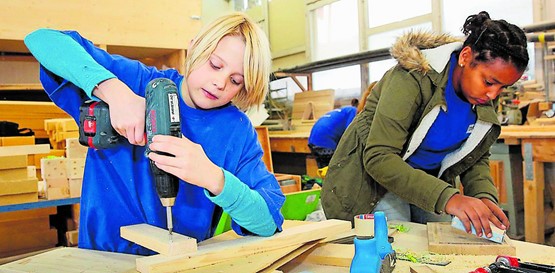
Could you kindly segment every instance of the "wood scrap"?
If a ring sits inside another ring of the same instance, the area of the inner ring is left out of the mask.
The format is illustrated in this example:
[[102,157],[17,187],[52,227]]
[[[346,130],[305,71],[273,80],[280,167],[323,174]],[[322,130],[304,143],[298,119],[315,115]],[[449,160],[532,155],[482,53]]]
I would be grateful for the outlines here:
[[516,249],[507,235],[501,244],[484,239],[457,229],[453,228],[449,222],[430,222],[427,224],[428,238],[428,251],[443,254],[453,254],[476,255],[516,255]]
[[180,254],[193,253],[197,251],[197,243],[196,239],[176,233],[172,233],[172,241],[170,241],[168,230],[146,224],[136,224],[138,225],[124,226],[120,227],[120,236],[123,238],[145,247],[161,254],[168,255],[176,255]]
[[204,266],[259,253],[289,247],[293,245],[301,244],[325,238],[351,229],[351,223],[347,221],[333,219],[320,222],[314,222],[285,229],[281,232],[270,237],[246,236],[239,239],[210,244],[203,246],[199,246],[198,251],[190,254],[171,256],[156,255],[137,259],[137,270],[141,272],[174,272]]

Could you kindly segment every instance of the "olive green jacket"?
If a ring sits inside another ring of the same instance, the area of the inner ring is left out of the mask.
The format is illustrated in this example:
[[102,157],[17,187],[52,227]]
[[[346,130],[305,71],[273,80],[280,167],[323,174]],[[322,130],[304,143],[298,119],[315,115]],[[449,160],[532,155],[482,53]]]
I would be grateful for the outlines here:
[[448,79],[451,52],[460,50],[462,43],[453,37],[446,35],[422,33],[409,33],[399,38],[391,49],[391,54],[399,63],[389,70],[374,88],[368,97],[364,110],[357,115],[342,137],[332,158],[323,184],[322,195],[322,205],[327,218],[353,220],[354,215],[372,212],[380,198],[388,191],[394,192],[397,196],[427,211],[442,214],[448,199],[460,191],[455,186],[455,179],[459,176],[464,188],[464,194],[479,198],[486,197],[497,203],[497,191],[493,184],[489,167],[489,149],[499,136],[501,128],[495,110],[495,104],[475,106],[477,121],[471,134],[464,144],[456,151],[448,154],[442,162],[442,167],[437,177],[428,174],[424,171],[412,168],[405,161],[418,147],[441,110],[448,111],[444,96],[445,87]]

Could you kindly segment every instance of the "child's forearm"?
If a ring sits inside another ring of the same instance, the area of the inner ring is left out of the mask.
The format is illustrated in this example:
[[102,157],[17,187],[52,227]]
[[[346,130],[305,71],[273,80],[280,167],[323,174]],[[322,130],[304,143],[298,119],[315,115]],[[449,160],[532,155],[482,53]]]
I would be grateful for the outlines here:
[[271,236],[276,232],[277,227],[265,201],[259,193],[251,189],[232,174],[224,170],[225,182],[223,191],[217,196],[211,196],[207,194],[212,201],[223,208],[235,221],[240,226],[255,234],[262,236]]
[[92,92],[97,84],[107,79],[114,78],[115,75],[96,62],[86,50],[78,43],[69,36],[59,31],[50,29],[39,29],[25,36],[24,42],[35,58],[47,69],[57,75],[73,83],[86,92],[88,96],[92,98]]

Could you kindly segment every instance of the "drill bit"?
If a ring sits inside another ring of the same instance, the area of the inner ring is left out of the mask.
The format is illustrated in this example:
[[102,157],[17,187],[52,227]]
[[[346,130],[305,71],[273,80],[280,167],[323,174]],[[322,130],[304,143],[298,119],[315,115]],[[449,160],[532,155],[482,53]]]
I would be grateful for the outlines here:
[[167,223],[169,234],[169,241],[172,242],[173,242],[173,228],[172,211],[171,206],[167,206],[166,208],[167,216]]

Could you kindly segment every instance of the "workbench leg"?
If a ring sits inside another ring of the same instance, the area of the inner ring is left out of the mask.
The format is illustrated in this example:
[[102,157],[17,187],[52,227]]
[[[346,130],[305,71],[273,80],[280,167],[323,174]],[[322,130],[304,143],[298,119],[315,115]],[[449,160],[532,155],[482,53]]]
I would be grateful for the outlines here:
[[[528,242],[543,244],[545,239],[544,220],[544,187],[545,183],[544,178],[544,163],[533,161],[527,163],[525,159],[524,166],[524,204],[525,240]],[[527,166],[526,164],[532,164]]]

